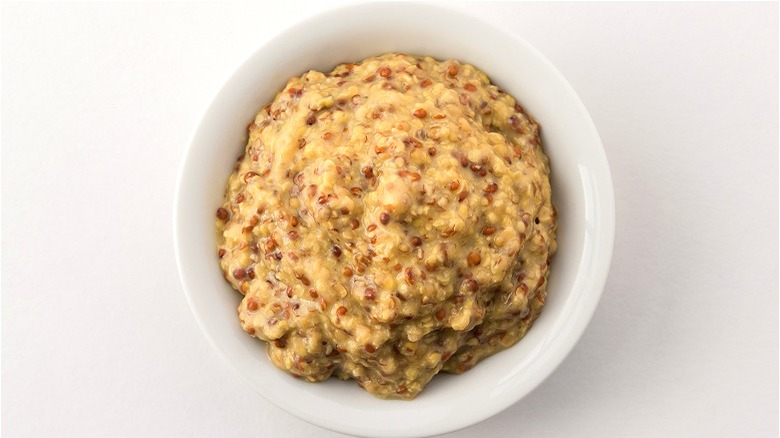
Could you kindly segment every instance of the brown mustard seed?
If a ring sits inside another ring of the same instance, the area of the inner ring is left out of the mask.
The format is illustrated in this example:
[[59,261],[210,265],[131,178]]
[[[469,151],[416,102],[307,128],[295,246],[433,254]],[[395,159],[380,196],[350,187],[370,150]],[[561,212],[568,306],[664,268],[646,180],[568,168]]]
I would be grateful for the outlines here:
[[366,228],[368,232],[371,232],[375,230],[377,226],[376,224],[372,224],[368,225],[367,228]]
[[429,79],[424,79],[420,84],[421,87],[424,88],[428,87],[428,86],[432,85],[432,81]]
[[465,199],[468,195],[469,194],[467,190],[463,190],[459,195],[458,197],[458,201],[461,202]]
[[479,287],[478,283],[474,280],[473,279],[469,279],[465,281],[465,282],[467,289],[471,292],[475,292],[477,291]]
[[481,256],[476,252],[470,252],[467,257],[467,261],[470,266],[476,266],[480,264],[481,260]]
[[437,151],[436,150],[434,147],[430,147],[428,150],[428,154],[431,156],[435,156]]
[[456,65],[450,65],[448,69],[448,74],[453,77],[457,75],[459,71],[459,67]]
[[249,311],[255,311],[258,309],[258,305],[257,301],[253,298],[249,298],[248,300],[247,298],[247,306],[246,306]]
[[487,226],[482,229],[482,234],[486,236],[489,236],[495,233],[496,229],[496,228],[491,226]]
[[292,216],[290,220],[290,223],[292,227],[296,227],[298,225],[299,221],[296,216]]
[[421,119],[426,117],[427,115],[427,111],[423,108],[417,108],[413,113],[414,116]]
[[337,312],[336,310],[337,315],[342,316],[346,314],[347,312],[347,308],[343,306],[339,306],[341,307],[338,307]]
[[253,171],[250,171],[245,173],[243,179],[245,183],[248,183],[248,180],[253,177],[259,175],[258,173]]
[[325,132],[324,134],[323,132],[322,138],[327,141],[331,139],[332,137],[332,133],[330,132]]
[[460,187],[460,182],[456,180],[450,183],[449,188],[452,192],[457,191]]
[[416,236],[415,236],[411,238],[411,244],[416,247],[422,245],[422,240],[420,237]]
[[516,115],[512,115],[509,119],[510,124],[515,131],[519,133],[523,133],[523,129],[522,122]]
[[365,166],[362,170],[362,172],[365,177],[365,178],[370,179],[374,177],[373,168],[370,166]]
[[278,348],[285,348],[286,346],[286,341],[282,339],[278,339],[274,341],[274,345]]
[[360,224],[358,220],[357,219],[353,219],[351,222],[351,227],[352,229],[356,229],[358,228]]
[[341,248],[339,246],[335,245],[331,248],[331,250],[332,254],[337,258],[341,256],[342,252]]
[[404,272],[405,282],[410,285],[414,285],[415,281],[415,277],[414,272],[412,267],[406,267],[405,269],[404,267]]
[[489,183],[484,190],[489,193],[493,193],[493,192],[497,191],[498,187],[496,183]]
[[391,74],[392,73],[390,68],[386,67],[383,67],[379,69],[378,72],[380,76],[386,78],[390,76]]
[[226,254],[226,250],[224,248],[220,248],[218,251],[218,257],[221,258]]
[[365,299],[370,300],[374,300],[376,297],[376,293],[375,289],[371,288],[366,288],[364,292],[364,295]]
[[390,221],[391,220],[391,216],[388,212],[384,212],[384,210],[380,215],[380,221],[383,225],[387,225]]
[[245,269],[241,268],[237,268],[233,271],[233,275],[235,279],[240,280],[246,277],[246,273]]
[[376,351],[376,347],[374,345],[370,344],[365,344],[364,349],[369,353],[373,353]]
[[351,277],[353,274],[353,270],[348,267],[344,267],[342,271],[342,274],[346,277]]
[[440,321],[441,321],[445,318],[446,314],[446,311],[443,309],[439,309],[435,314],[436,319]]
[[244,195],[242,194],[238,194],[236,198],[236,202],[239,203],[243,202],[245,199]]
[[311,125],[310,126],[316,123],[317,120],[315,116],[314,115],[310,115],[307,119],[306,121],[307,125]]
[[475,92],[477,87],[470,83],[466,83],[463,88],[470,92]]

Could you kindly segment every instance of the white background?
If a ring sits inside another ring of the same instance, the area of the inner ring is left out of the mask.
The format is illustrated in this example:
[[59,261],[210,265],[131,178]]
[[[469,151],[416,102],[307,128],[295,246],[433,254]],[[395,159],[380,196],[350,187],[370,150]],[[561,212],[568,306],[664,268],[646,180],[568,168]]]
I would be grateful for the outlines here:
[[[2,431],[3,437],[275,437],[342,436],[307,424],[283,412],[251,391],[207,342],[191,314],[178,279],[173,252],[171,214],[176,173],[189,136],[214,93],[232,71],[270,35],[328,5],[279,1],[266,4],[3,4],[2,13]],[[556,372],[529,396],[490,420],[449,436],[618,437],[769,437],[778,435],[778,4],[624,4],[501,4],[459,4],[455,6],[511,29],[545,53],[577,89],[601,133],[612,170],[616,192],[617,232],[612,268],[601,303],[580,343]]]

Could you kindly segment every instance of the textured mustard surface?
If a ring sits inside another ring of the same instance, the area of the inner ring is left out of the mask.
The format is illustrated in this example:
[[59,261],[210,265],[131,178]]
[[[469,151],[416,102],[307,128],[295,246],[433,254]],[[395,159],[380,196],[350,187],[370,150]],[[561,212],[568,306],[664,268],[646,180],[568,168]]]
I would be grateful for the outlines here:
[[538,126],[514,99],[490,83],[487,76],[469,64],[389,53],[355,64],[342,64],[328,74],[312,71],[291,79],[271,103],[262,108],[249,126],[249,140],[228,182],[225,200],[218,213],[219,261],[227,279],[244,297],[237,311],[244,331],[268,343],[269,358],[280,368],[307,381],[320,381],[333,376],[353,380],[377,397],[414,398],[438,371],[463,373],[480,360],[520,341],[543,307],[550,261],[555,249],[556,214],[551,202],[548,161],[542,150]]

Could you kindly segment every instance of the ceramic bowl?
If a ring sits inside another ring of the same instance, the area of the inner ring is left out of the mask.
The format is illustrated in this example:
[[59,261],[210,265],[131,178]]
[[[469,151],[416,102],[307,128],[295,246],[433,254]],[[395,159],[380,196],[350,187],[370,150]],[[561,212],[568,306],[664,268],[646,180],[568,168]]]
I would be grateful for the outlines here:
[[[466,427],[488,418],[520,400],[552,373],[579,340],[597,305],[609,270],[614,238],[614,199],[610,172],[601,141],[588,112],[568,82],[544,56],[516,34],[441,6],[391,2],[351,5],[321,13],[295,25],[265,43],[238,68],[217,93],[194,132],[180,168],[174,210],[174,243],[180,277],[193,312],[209,341],[260,395],[284,410],[308,422],[332,430],[355,435],[401,437],[440,434]],[[316,384],[302,382],[275,368],[267,357],[265,344],[241,331],[236,312],[241,296],[225,282],[216,257],[215,209],[220,206],[232,165],[245,146],[246,126],[258,110],[275,96],[289,78],[311,69],[328,71],[342,62],[353,62],[388,52],[402,52],[470,63],[488,74],[492,81],[517,98],[541,126],[543,145],[551,161],[553,200],[559,212],[558,250],[552,262],[546,307],[525,338],[513,347],[489,358],[461,376],[439,374],[419,397],[411,401],[379,400],[359,388],[353,381],[332,380]]]

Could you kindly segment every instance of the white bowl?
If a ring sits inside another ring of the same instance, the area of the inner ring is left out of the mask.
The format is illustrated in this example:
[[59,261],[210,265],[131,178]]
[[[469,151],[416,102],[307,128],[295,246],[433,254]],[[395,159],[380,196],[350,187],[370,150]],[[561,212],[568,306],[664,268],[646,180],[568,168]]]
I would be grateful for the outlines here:
[[[571,86],[547,59],[516,35],[463,14],[439,6],[401,3],[374,3],[349,6],[325,12],[296,25],[264,44],[234,73],[217,94],[194,133],[178,176],[174,215],[174,240],[179,271],[190,306],[209,340],[257,392],[277,406],[306,421],[328,429],[356,435],[402,437],[441,434],[475,424],[514,404],[541,383],[563,360],[581,336],[596,307],[608,274],[614,238],[614,200],[610,173],[604,150],[591,118]],[[245,146],[246,126],[258,109],[271,100],[289,78],[312,68],[327,72],[341,62],[355,61],[390,51],[457,59],[480,68],[498,85],[517,98],[542,127],[543,145],[551,161],[553,198],[559,212],[558,251],[553,259],[546,307],[525,338],[513,347],[483,361],[461,376],[439,374],[414,401],[379,400],[368,394],[354,383],[335,380],[317,384],[302,382],[275,368],[267,358],[265,345],[241,331],[236,311],[241,296],[224,281],[216,256],[215,209],[220,205],[232,165]]]

